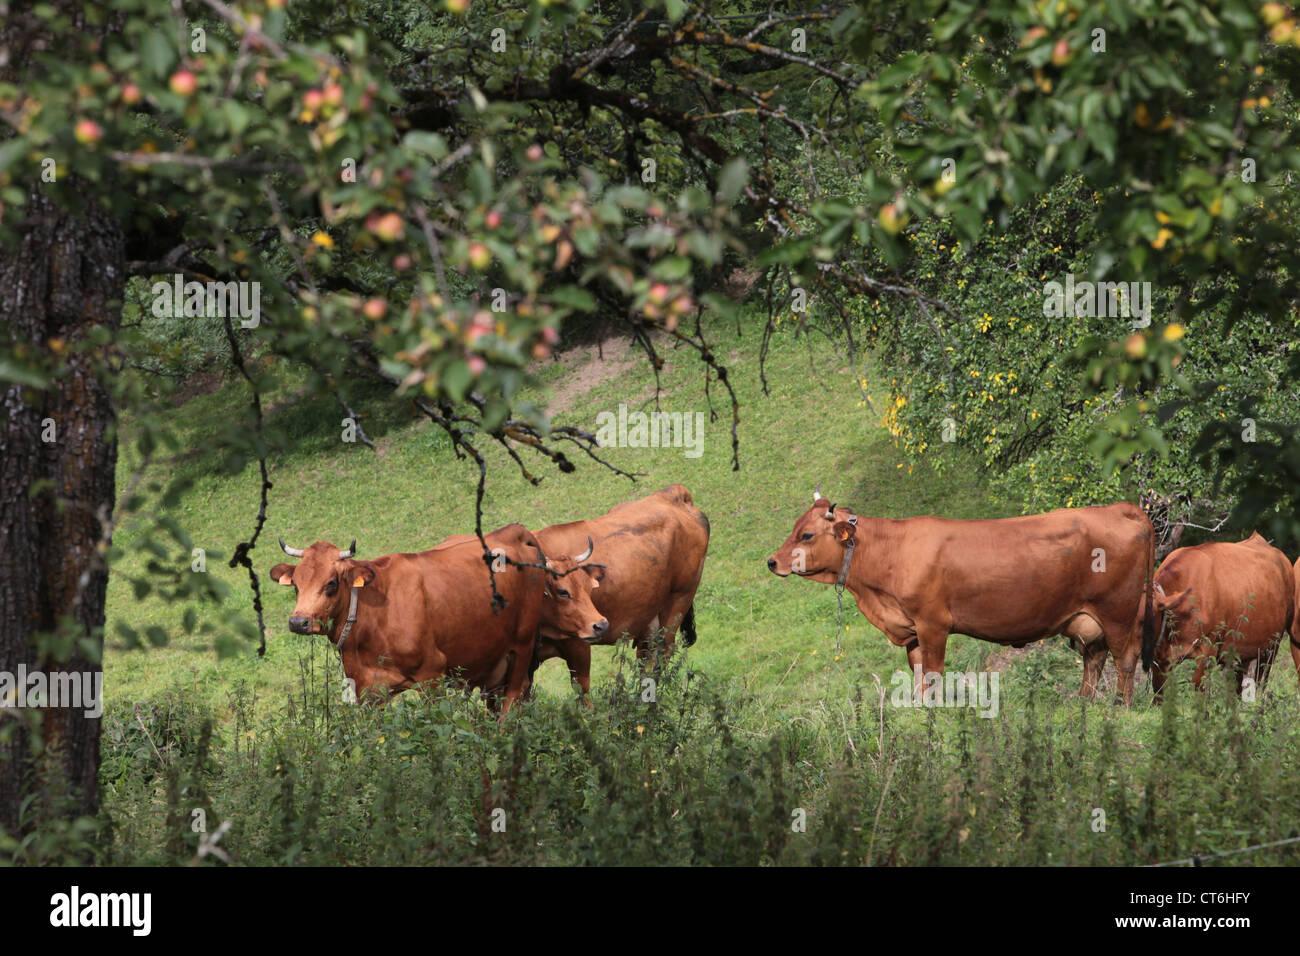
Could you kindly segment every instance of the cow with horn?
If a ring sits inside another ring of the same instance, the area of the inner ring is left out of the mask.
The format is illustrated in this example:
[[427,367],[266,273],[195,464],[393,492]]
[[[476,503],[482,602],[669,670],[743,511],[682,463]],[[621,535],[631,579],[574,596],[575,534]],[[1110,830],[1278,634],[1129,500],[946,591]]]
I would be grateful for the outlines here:
[[811,507],[798,518],[786,542],[766,560],[770,570],[782,578],[792,574],[849,590],[863,615],[895,645],[905,649],[918,696],[931,675],[942,673],[948,636],[953,632],[1016,647],[1057,634],[1067,635],[1082,651],[1085,662],[1081,694],[1094,696],[1108,652],[1116,661],[1120,691],[1126,703],[1131,702],[1138,659],[1150,670],[1154,628],[1152,592],[1154,532],[1144,512],[1131,502],[1002,519],[963,520],[932,517],[893,519],[859,516],[823,497],[818,484]]
[[[544,621],[557,632],[585,636],[595,635],[605,622],[591,604],[588,592],[550,586],[553,578],[535,535],[522,525],[512,524],[484,536],[491,555],[486,558],[478,536],[465,535],[425,552],[386,555],[366,562],[355,558],[355,541],[346,551],[322,540],[303,550],[280,544],[287,555],[301,559],[297,565],[279,564],[270,570],[273,580],[295,589],[297,600],[288,625],[295,634],[325,634],[339,652],[344,673],[359,697],[378,699],[453,676],[470,689],[479,687],[490,706],[506,711],[526,692],[535,643]],[[494,585],[505,607],[493,608]]]
[[696,641],[695,601],[708,548],[710,529],[708,518],[696,505],[687,487],[676,483],[641,499],[617,505],[601,517],[550,526],[538,532],[539,541],[547,552],[567,553],[593,541],[605,573],[591,597],[595,606],[610,622],[605,633],[579,640],[543,631],[533,665],[534,669],[553,657],[563,658],[583,700],[588,699],[592,645],[611,645],[625,638],[633,643],[639,660],[652,667],[655,655],[671,656],[679,629],[687,647]]

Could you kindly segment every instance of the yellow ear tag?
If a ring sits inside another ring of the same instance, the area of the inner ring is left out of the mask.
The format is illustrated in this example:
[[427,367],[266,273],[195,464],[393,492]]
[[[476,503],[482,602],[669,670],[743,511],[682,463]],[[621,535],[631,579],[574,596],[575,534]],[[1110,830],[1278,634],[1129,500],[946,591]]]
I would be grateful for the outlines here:
[[279,584],[287,586],[292,584],[292,575],[286,573],[279,578],[278,581]]
[[363,577],[358,577],[353,581],[352,586],[354,588],[360,588],[364,586],[365,581]]

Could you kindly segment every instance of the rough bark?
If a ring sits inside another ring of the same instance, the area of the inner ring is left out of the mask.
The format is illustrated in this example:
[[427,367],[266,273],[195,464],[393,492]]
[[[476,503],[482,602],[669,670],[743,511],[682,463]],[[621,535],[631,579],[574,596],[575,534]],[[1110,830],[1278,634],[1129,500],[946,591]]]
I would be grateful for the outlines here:
[[[104,355],[87,342],[96,325],[117,332],[125,279],[124,238],[118,225],[84,190],[82,211],[59,208],[36,187],[32,191],[19,244],[0,250],[0,332],[40,354],[62,355],[65,366],[45,391],[11,385],[0,393],[5,413],[0,446],[0,670],[91,671],[101,668],[107,570],[102,557],[103,538],[114,506],[114,471],[117,453],[113,408],[104,381]],[[13,835],[51,818],[91,814],[97,810],[100,720],[85,717],[82,709],[20,710],[0,737],[0,826]],[[30,794],[36,798],[22,815],[21,802]],[[55,440],[45,441],[52,421]]]

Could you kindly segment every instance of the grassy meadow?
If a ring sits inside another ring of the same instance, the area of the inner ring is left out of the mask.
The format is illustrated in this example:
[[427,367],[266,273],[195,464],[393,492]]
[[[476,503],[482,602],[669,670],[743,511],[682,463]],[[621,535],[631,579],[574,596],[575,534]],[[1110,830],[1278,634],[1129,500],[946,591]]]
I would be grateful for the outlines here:
[[[768,396],[759,385],[757,332],[716,334],[741,404],[740,471],[732,471],[729,400],[714,382],[702,456],[688,459],[680,448],[604,450],[609,462],[641,476],[634,484],[572,450],[577,472],[563,476],[544,460],[527,462],[545,480],[534,488],[500,449],[490,448],[485,530],[517,520],[533,528],[590,516],[674,482],[685,483],[712,523],[711,543],[696,607],[699,642],[661,674],[656,703],[642,702],[637,672],[624,648],[597,648],[593,655],[593,708],[578,706],[561,661],[542,667],[536,699],[498,727],[479,702],[454,694],[406,694],[385,708],[351,708],[339,702],[337,660],[326,640],[287,632],[294,593],[265,579],[281,557],[276,535],[301,548],[320,538],[344,547],[355,537],[361,557],[418,550],[473,527],[475,466],[455,459],[445,435],[422,419],[379,412],[362,420],[378,451],[342,442],[338,406],[300,401],[291,375],[265,400],[271,422],[297,439],[293,452],[272,458],[270,518],[253,559],[266,588],[267,655],[248,645],[221,659],[209,639],[184,633],[183,607],[136,595],[120,573],[109,584],[102,783],[109,835],[98,844],[106,862],[288,863],[706,863],[1079,864],[1155,862],[1300,836],[1300,790],[1293,781],[1300,750],[1300,696],[1285,653],[1258,702],[1240,705],[1216,690],[1198,695],[1175,683],[1162,706],[1154,707],[1143,677],[1133,708],[1077,700],[1081,659],[1061,638],[1012,652],[956,635],[948,642],[948,670],[1000,672],[1000,714],[892,707],[891,681],[906,659],[846,601],[841,629],[832,587],[769,574],[764,560],[786,537],[819,480],[827,496],[866,515],[996,517],[1019,511],[990,501],[977,480],[907,464],[881,424],[888,388],[828,350],[788,336],[774,341],[767,363]],[[245,572],[224,562],[250,531],[259,506],[255,463],[234,479],[217,474],[217,436],[246,413],[247,386],[236,380],[176,407],[176,423],[197,453],[153,467],[192,470],[196,483],[173,513],[232,589],[224,605],[194,608],[214,625],[252,612]],[[644,356],[615,340],[572,349],[541,365],[525,398],[549,409],[555,422],[595,429],[598,412],[650,408],[656,380]],[[702,365],[693,351],[662,346],[662,410],[708,413]],[[165,628],[168,645],[136,651],[114,646],[113,625]],[[1300,863],[1294,846],[1225,858],[1225,863]],[[134,467],[124,442],[119,488]],[[229,824],[212,853],[207,845],[220,820]],[[121,545],[135,533],[128,520],[115,535]],[[207,834],[190,825],[201,809]]]

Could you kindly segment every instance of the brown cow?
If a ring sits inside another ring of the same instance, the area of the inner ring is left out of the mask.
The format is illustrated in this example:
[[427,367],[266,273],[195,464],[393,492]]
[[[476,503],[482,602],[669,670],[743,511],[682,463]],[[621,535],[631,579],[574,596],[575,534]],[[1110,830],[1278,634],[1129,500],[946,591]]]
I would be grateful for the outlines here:
[[590,691],[591,645],[610,645],[627,636],[633,642],[639,659],[648,663],[660,648],[665,659],[672,651],[679,626],[687,647],[696,641],[694,601],[702,576],[709,538],[709,521],[695,505],[689,490],[677,483],[637,501],[621,503],[599,518],[551,526],[537,533],[544,551],[572,553],[594,539],[598,562],[605,567],[605,576],[592,596],[593,604],[609,619],[609,631],[596,639],[564,640],[543,634],[532,668],[553,657],[563,658],[584,699]]
[[[323,540],[302,551],[280,544],[287,554],[303,559],[298,565],[276,564],[270,576],[298,592],[289,630],[301,634],[325,634],[340,650],[345,675],[354,682],[358,696],[383,697],[454,673],[470,688],[479,687],[492,708],[504,692],[503,713],[525,692],[535,642],[544,617],[555,627],[585,636],[603,620],[586,597],[561,608],[549,599],[543,557],[533,533],[515,523],[485,536],[493,553],[526,566],[499,562],[495,576],[496,588],[507,604],[494,613],[489,570],[476,537],[456,545],[413,554],[390,554],[367,562],[354,559],[355,544],[344,552]],[[354,613],[356,619],[349,629],[347,619]]]
[[[1248,664],[1255,663],[1259,687],[1263,686],[1282,635],[1293,627],[1296,600],[1294,572],[1288,558],[1256,533],[1241,542],[1212,542],[1174,550],[1163,562],[1155,579],[1154,605],[1161,627],[1152,675],[1152,687],[1158,697],[1172,667],[1189,657],[1197,660],[1192,682],[1200,688],[1209,661],[1232,662],[1239,695]],[[1293,633],[1292,653],[1300,660]]]
[[793,573],[824,583],[841,583],[855,596],[860,612],[895,645],[906,648],[918,696],[928,675],[942,672],[948,635],[953,632],[1016,647],[1057,634],[1067,634],[1081,647],[1084,657],[1083,696],[1094,696],[1108,650],[1115,656],[1123,700],[1131,703],[1135,666],[1153,631],[1154,617],[1143,597],[1150,590],[1154,532],[1144,512],[1131,502],[1004,519],[971,520],[919,517],[897,520],[853,515],[822,497],[818,486],[813,506],[797,520],[789,538],[768,560],[768,568],[783,578]]
[[[587,563],[593,554],[594,544],[588,537],[586,550],[575,559],[563,554],[543,554],[548,580],[544,590],[545,599],[539,625],[539,636],[551,641],[576,640],[581,642],[594,641],[604,636],[609,630],[609,622],[594,605],[593,592],[604,578],[605,568],[600,564]],[[428,554],[479,540],[474,534],[451,535]]]
[[1291,654],[1299,676],[1300,674],[1300,558],[1298,558],[1293,568],[1294,588],[1294,616],[1289,630]]

